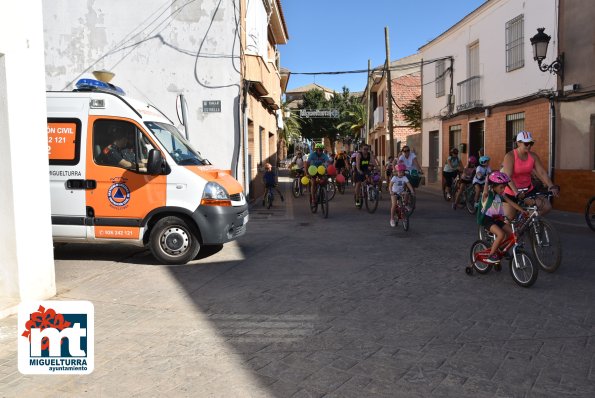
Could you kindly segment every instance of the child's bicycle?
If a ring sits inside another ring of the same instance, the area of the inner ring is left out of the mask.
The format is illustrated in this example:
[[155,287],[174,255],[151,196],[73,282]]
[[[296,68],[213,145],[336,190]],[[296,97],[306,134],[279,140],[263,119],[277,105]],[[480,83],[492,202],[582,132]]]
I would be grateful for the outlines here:
[[272,206],[274,199],[273,187],[266,187],[265,195],[264,196],[263,201],[263,205],[269,210]]
[[[533,285],[537,279],[538,273],[538,267],[534,266],[531,258],[523,249],[513,223],[511,223],[513,233],[506,237],[497,249],[496,253],[499,257],[508,259],[512,278],[517,284],[523,287],[529,287]],[[487,274],[493,266],[497,272],[501,270],[501,264],[492,264],[485,261],[489,258],[491,244],[482,240],[477,240],[471,247],[470,256],[471,264],[466,267],[465,271],[468,275],[472,274],[474,269],[481,274]]]
[[[403,196],[395,193],[391,193],[397,197],[397,202],[395,212],[396,219],[395,221],[397,225],[401,221],[404,231],[409,231],[410,223],[409,219],[412,212],[411,212],[409,208],[404,202]],[[405,195],[409,195],[410,197],[414,197],[414,195],[410,195],[408,192],[404,192]]]

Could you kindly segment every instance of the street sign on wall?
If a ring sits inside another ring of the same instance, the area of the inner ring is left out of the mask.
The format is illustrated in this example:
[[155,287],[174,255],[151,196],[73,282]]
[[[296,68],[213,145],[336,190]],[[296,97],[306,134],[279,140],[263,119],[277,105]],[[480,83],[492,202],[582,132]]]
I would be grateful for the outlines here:
[[206,100],[208,101],[203,101],[203,112],[221,112],[221,101],[219,100]]
[[300,111],[300,117],[305,118],[339,118],[340,114],[339,110],[335,109],[324,109],[320,110],[302,109]]

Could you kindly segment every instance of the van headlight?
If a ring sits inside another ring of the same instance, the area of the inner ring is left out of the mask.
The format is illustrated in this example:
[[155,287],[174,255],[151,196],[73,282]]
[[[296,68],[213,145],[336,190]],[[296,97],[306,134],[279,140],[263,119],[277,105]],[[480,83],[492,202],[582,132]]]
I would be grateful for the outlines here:
[[201,202],[202,205],[219,206],[231,206],[231,201],[229,195],[223,186],[215,182],[208,182],[204,189],[203,196]]

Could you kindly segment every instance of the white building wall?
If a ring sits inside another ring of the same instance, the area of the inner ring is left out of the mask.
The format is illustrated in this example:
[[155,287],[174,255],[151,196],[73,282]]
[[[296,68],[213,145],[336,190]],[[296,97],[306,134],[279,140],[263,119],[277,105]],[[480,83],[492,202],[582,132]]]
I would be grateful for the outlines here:
[[0,221],[0,313],[0,317],[7,314],[9,306],[21,300],[49,298],[55,294],[55,280],[51,231],[51,219],[48,170],[47,137],[42,20],[41,2],[28,0],[17,2],[4,2],[0,4],[0,141],[0,157],[4,163],[0,170]]
[[[468,78],[467,52],[469,45],[479,41],[479,57],[481,81],[481,97],[484,106],[490,106],[505,101],[527,96],[542,90],[556,90],[556,75],[541,72],[533,58],[530,38],[536,34],[538,27],[545,27],[545,32],[552,37],[548,50],[548,56],[544,62],[548,64],[556,58],[558,52],[557,31],[558,0],[491,0],[483,5],[473,13],[465,18],[461,25],[452,29],[420,49],[424,61],[450,56],[454,59],[454,71],[453,94],[457,96],[457,84]],[[506,23],[521,14],[524,14],[524,67],[506,73]],[[437,98],[435,94],[435,85],[427,83],[435,80],[435,63],[430,63],[423,66],[423,118],[427,119],[437,115],[445,116],[447,112],[447,101],[450,88],[450,75],[446,74],[446,86],[445,95]],[[424,155],[428,150],[427,145],[428,141],[427,132],[434,129],[424,125],[423,129],[424,139]],[[450,67],[450,60],[445,60],[445,68]],[[455,99],[454,112],[460,100]],[[424,156],[425,167],[428,158]]]
[[[183,93],[188,103],[189,133],[191,143],[216,166],[230,169],[234,164],[234,146],[240,144],[238,103],[240,86],[239,16],[239,0],[220,2],[216,0],[205,0],[198,2],[164,2],[160,0],[142,0],[142,6],[125,1],[108,0],[82,1],[74,0],[43,1],[46,60],[47,90],[70,90],[78,78],[92,78],[92,70],[108,69],[116,75],[111,83],[123,88],[129,96],[150,101],[167,115],[182,130],[176,111],[176,97]],[[221,113],[207,113],[202,110],[203,100],[221,100]]]

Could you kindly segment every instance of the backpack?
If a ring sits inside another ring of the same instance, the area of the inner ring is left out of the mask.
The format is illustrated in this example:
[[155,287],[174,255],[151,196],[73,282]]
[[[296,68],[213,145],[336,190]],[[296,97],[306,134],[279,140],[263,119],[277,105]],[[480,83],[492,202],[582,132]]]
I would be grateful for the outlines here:
[[490,208],[495,197],[495,195],[492,191],[488,191],[488,196],[485,207],[479,209],[476,216],[477,222],[478,225],[482,225],[485,217],[485,214],[489,208]]

